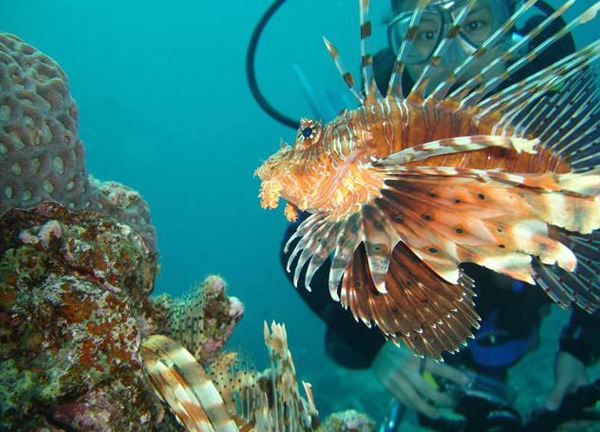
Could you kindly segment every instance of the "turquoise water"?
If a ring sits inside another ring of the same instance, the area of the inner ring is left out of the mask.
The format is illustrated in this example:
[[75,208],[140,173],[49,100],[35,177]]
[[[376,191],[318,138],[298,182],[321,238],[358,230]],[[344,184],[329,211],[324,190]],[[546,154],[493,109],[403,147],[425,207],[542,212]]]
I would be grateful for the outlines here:
[[[267,362],[262,337],[262,320],[285,321],[299,377],[313,383],[318,406],[342,408],[342,401],[380,413],[388,398],[367,373],[354,374],[335,368],[323,353],[323,325],[311,314],[288,283],[279,265],[280,241],[286,222],[281,208],[274,211],[261,210],[257,196],[259,183],[253,176],[254,169],[279,146],[279,138],[293,142],[294,132],[268,118],[251,97],[245,77],[245,51],[253,28],[270,1],[260,0],[241,2],[174,0],[167,2],[128,0],[0,0],[0,29],[13,33],[57,60],[69,76],[71,90],[80,108],[80,132],[86,151],[88,172],[103,180],[115,180],[137,189],[148,202],[157,231],[161,268],[155,292],[180,294],[210,273],[220,273],[229,283],[229,292],[243,300],[247,313],[233,336],[232,345],[250,351],[261,368]],[[345,91],[320,38],[326,34],[339,48],[347,66],[359,64],[357,0],[290,0],[267,28],[257,56],[257,72],[260,85],[271,102],[291,117],[310,116],[310,110],[292,66],[299,65],[315,87]],[[576,34],[579,46],[598,38],[598,24]],[[374,15],[380,17],[387,11],[375,4]],[[581,11],[590,1],[581,1],[575,9]]]

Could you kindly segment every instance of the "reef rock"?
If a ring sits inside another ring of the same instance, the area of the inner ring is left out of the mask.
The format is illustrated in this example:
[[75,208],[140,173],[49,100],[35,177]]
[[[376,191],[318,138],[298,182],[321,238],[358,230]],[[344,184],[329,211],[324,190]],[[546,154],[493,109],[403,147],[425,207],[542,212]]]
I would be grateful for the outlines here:
[[150,311],[148,296],[153,288],[156,265],[155,256],[147,248],[144,241],[130,227],[91,211],[73,213],[56,203],[45,202],[30,210],[8,210],[0,220],[0,428],[34,430],[45,427],[61,431],[66,424],[73,430],[122,431],[150,430],[159,412],[155,398],[145,382],[139,350],[144,329],[148,326],[145,315]]

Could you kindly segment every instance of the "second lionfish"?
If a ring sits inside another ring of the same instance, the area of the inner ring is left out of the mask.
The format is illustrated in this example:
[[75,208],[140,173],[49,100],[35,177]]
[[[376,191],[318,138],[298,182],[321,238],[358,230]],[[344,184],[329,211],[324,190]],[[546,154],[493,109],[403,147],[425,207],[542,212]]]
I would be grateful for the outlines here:
[[594,19],[600,7],[598,1],[530,53],[511,63],[501,75],[493,74],[499,63],[518,56],[519,50],[561,16],[576,1],[570,0],[471,78],[466,73],[507,36],[537,1],[527,1],[438,86],[429,85],[431,77],[440,73],[440,62],[461,31],[463,22],[477,1],[469,0],[462,5],[408,95],[403,94],[402,76],[425,10],[437,1],[419,0],[400,46],[386,96],[380,94],[374,80],[368,43],[371,32],[368,0],[360,0],[363,93],[356,91],[352,77],[344,70],[336,49],[326,40],[326,45],[351,92],[361,101],[358,108],[344,111],[328,124],[303,119],[293,146],[284,145],[256,171],[262,182],[260,195],[262,207],[276,208],[280,197],[288,201],[285,215],[294,220],[298,209],[311,213],[288,242],[292,250],[289,267],[296,260],[295,281],[306,268],[306,286],[329,257],[332,261],[328,284],[331,296],[369,326],[373,322],[391,339],[404,341],[413,352],[439,358],[443,350],[455,351],[479,324],[473,305],[473,283],[459,264],[471,262],[524,282],[538,285],[563,307],[574,303],[591,313],[600,306],[599,256],[600,198],[599,151],[600,109],[592,63],[600,54],[599,40],[511,86],[502,85],[552,44],[576,27]]

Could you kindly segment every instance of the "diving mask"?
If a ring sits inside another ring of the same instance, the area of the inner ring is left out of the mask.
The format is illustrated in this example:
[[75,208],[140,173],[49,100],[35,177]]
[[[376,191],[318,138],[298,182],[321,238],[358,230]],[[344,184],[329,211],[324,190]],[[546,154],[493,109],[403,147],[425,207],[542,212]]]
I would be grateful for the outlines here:
[[[466,5],[467,0],[447,1],[433,1],[426,8],[421,17],[419,29],[407,58],[408,64],[421,64],[428,61],[450,27],[456,20],[461,10]],[[465,55],[469,55],[484,42],[510,18],[512,9],[513,1],[509,0],[478,0],[462,23],[460,35],[455,41],[454,51],[462,51]],[[401,43],[407,33],[413,10],[400,13],[387,22],[387,33],[389,45],[393,52],[398,53]]]

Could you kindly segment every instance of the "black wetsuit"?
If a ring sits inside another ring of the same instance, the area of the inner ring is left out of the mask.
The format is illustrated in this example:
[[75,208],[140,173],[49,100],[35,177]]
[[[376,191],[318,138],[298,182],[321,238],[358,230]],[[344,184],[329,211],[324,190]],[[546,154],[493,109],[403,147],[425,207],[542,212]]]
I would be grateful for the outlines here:
[[[451,364],[460,364],[501,378],[505,376],[507,369],[518,361],[527,350],[522,350],[525,344],[533,345],[543,316],[552,302],[540,288],[516,282],[511,289],[501,288],[495,283],[492,271],[473,264],[466,264],[462,267],[475,281],[477,287],[476,309],[482,319],[483,326],[494,327],[494,339],[477,341],[479,345],[489,343],[491,347],[496,343],[498,348],[516,346],[510,342],[521,343],[521,353],[501,367],[478,364],[474,349],[467,348],[454,355],[445,355],[445,360]],[[361,322],[356,322],[349,310],[345,310],[330,297],[327,280],[331,261],[327,260],[314,276],[311,285],[314,289],[309,293],[304,287],[304,269],[299,281],[298,292],[311,309],[327,324],[325,339],[326,351],[331,358],[339,364],[349,368],[368,368],[386,340],[377,327],[368,328]],[[600,313],[591,315],[574,306],[569,322],[563,330],[560,339],[560,349],[570,353],[587,365],[593,363],[600,355]],[[525,67],[504,86],[518,81],[564,57],[576,49],[572,37],[565,37],[550,48],[532,64]],[[380,89],[385,92],[395,58],[391,51],[382,51],[376,55],[374,61],[376,81]],[[288,227],[283,243],[285,244],[300,222],[307,217],[306,213],[300,215],[299,220]],[[551,27],[534,40],[530,48],[534,47],[557,29]],[[524,31],[537,25],[543,17],[533,17]],[[403,88],[409,89],[412,85],[406,73]],[[282,252],[281,258],[284,269],[289,256]],[[287,277],[292,281],[293,270]]]

